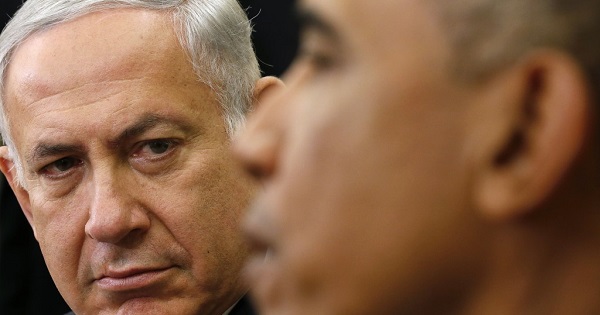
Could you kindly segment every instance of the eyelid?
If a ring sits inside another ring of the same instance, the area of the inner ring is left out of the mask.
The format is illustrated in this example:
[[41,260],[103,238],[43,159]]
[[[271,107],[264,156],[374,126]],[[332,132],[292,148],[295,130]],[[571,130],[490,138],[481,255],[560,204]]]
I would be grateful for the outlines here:
[[331,59],[337,59],[341,58],[341,53],[336,49],[325,43],[315,42],[317,43],[311,43],[301,44],[298,50],[300,55],[312,57],[326,58]]
[[[62,157],[53,161],[53,162],[47,164],[40,168],[36,173],[46,178],[53,180],[58,180],[66,177],[70,175],[78,168],[85,163],[83,160],[75,157],[65,156],[67,157]],[[47,170],[51,167],[55,167],[57,163],[65,159],[72,159],[76,161],[72,167],[65,171],[61,171],[57,174],[52,174]]]
[[321,33],[309,30],[308,30],[302,34],[297,55],[298,60],[302,60],[311,64],[317,69],[324,70],[341,63],[342,53],[337,45],[331,42],[330,38],[324,37]]
[[[176,148],[177,146],[181,144],[180,140],[168,138],[163,139],[157,139],[145,140],[137,143],[134,147],[133,152],[131,155],[134,159],[157,160],[159,160],[170,155]],[[166,152],[158,154],[154,154],[153,156],[148,157],[138,153],[141,150],[146,146],[150,144],[157,142],[162,142],[169,143],[170,146]]]
[[298,58],[306,60],[311,63],[315,64],[318,68],[327,68],[335,64],[335,57],[331,56],[330,54],[311,50],[307,49],[300,49],[298,53]]

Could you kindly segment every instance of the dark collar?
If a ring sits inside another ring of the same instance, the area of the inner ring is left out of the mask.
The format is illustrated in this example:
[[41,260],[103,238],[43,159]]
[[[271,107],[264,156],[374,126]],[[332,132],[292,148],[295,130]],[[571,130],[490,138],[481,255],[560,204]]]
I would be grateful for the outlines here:
[[[242,297],[229,314],[230,315],[256,315],[256,314],[248,296],[246,295]],[[72,312],[68,312],[70,313],[64,314],[67,315],[76,315]]]

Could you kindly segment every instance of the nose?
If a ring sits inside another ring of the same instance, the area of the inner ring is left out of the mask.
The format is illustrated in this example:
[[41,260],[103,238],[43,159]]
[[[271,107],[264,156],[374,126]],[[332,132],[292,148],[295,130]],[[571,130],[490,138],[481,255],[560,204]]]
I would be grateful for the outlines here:
[[130,235],[142,233],[148,230],[150,226],[150,218],[143,207],[137,202],[135,202],[136,195],[132,190],[136,185],[128,185],[126,181],[115,172],[104,175],[102,179],[98,179],[93,182],[93,196],[89,211],[89,217],[85,227],[85,231],[88,236],[100,242],[116,244],[123,241]]
[[238,135],[233,144],[233,151],[234,155],[241,163],[246,172],[255,178],[261,180],[269,177],[276,171],[278,164],[278,157],[283,143],[285,119],[285,110],[280,101],[284,93],[279,93],[278,96],[269,98],[263,103],[250,115],[245,129]]

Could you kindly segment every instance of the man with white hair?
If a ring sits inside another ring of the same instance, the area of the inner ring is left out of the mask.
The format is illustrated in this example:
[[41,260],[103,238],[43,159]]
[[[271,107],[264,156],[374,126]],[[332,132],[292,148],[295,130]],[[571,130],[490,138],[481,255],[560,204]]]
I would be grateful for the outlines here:
[[240,173],[229,152],[230,137],[244,124],[245,114],[267,91],[279,84],[275,78],[261,78],[250,40],[251,27],[244,12],[235,0],[144,1],[140,0],[30,0],[25,3],[0,36],[1,133],[6,145],[0,149],[0,167],[14,191],[39,243],[51,274],[60,292],[76,314],[244,314],[251,311],[243,298],[248,288],[239,273],[248,250],[238,231],[238,220],[256,187]]

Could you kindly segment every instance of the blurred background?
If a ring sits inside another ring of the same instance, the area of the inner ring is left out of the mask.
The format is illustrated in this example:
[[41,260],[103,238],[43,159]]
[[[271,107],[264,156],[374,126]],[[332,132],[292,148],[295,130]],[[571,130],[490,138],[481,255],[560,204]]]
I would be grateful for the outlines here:
[[[4,178],[0,174],[0,315],[57,315],[66,313],[70,310],[57,291],[48,273],[38,245],[29,226]],[[297,48],[297,36],[298,28],[294,17],[293,0],[240,0],[255,28],[253,39],[257,55],[264,75],[280,76],[289,65]],[[4,27],[10,18],[22,4],[23,0],[0,0],[0,27]]]

